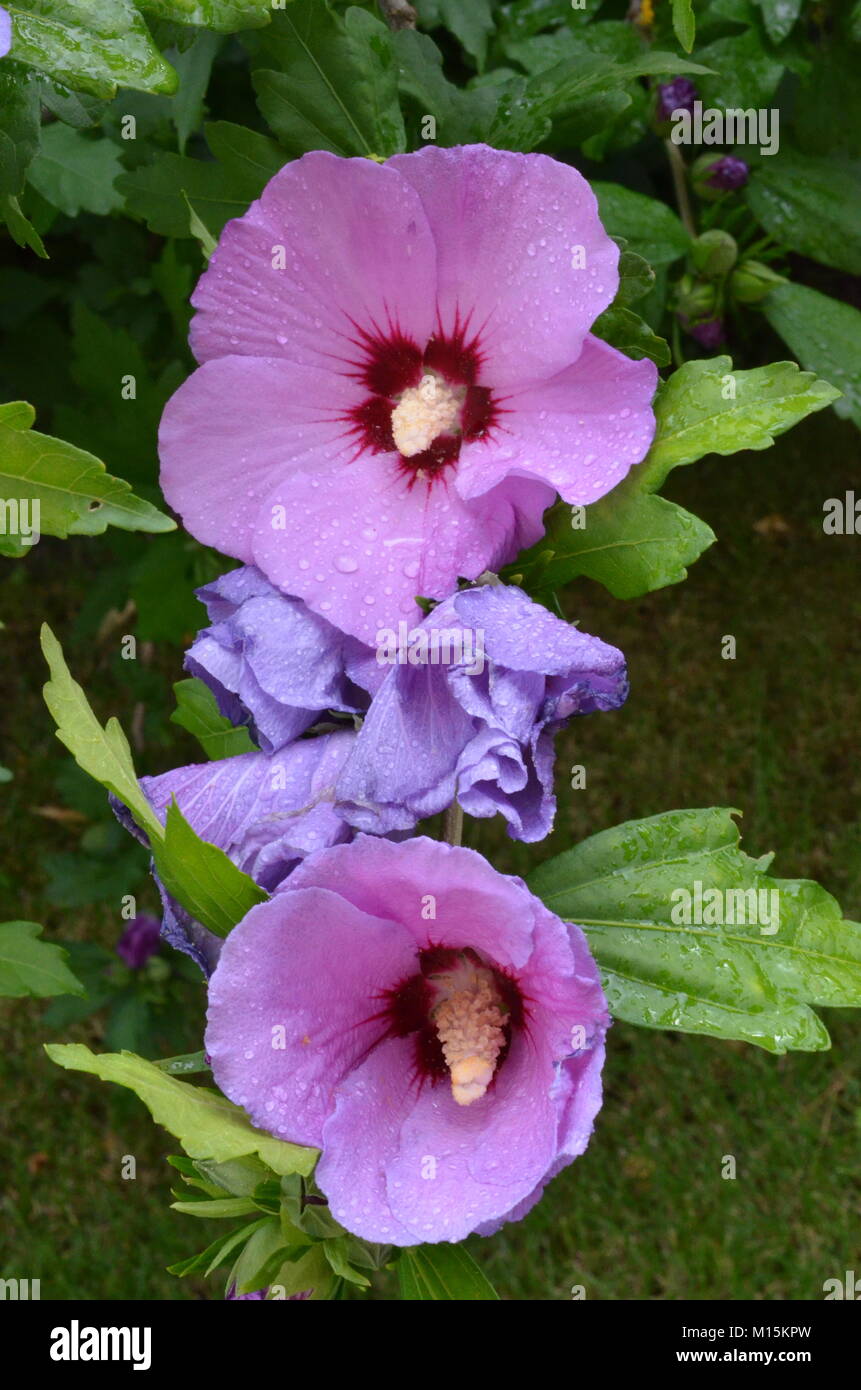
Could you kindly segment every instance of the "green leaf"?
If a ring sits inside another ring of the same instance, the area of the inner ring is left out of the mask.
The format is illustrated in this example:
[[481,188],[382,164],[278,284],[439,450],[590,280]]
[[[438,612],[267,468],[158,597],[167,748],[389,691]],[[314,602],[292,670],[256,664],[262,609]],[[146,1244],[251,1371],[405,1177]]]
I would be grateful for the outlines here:
[[439,0],[439,10],[442,23],[458,40],[466,51],[475,61],[479,71],[483,70],[487,52],[488,37],[494,32],[495,25],[491,0],[451,0]]
[[206,124],[205,136],[216,161],[203,161],[169,153],[159,154],[153,162],[117,179],[117,188],[124,197],[127,212],[145,220],[150,230],[165,236],[182,238],[194,235],[190,226],[189,205],[211,233],[218,234],[230,218],[241,216],[285,162],[284,152],[268,137],[230,122],[220,121]]
[[220,936],[225,936],[257,904],[266,900],[267,894],[235,866],[223,851],[198,837],[183,816],[174,798],[168,809],[163,838],[153,840],[151,846],[157,871],[167,891],[179,900],[195,919]]
[[350,1262],[353,1241],[350,1236],[344,1235],[325,1241],[323,1247],[326,1258],[335,1274],[348,1282],[363,1288],[370,1287],[370,1280],[363,1274],[356,1270]]
[[861,274],[861,163],[835,157],[809,156],[784,148],[774,156],[762,158],[753,170],[745,192],[747,202],[755,216],[775,241],[797,253],[853,274]]
[[210,759],[221,759],[257,750],[245,727],[235,727],[219,713],[214,694],[200,679],[192,678],[175,683],[173,688],[177,699],[177,709],[170,716],[171,721],[186,729],[197,738]]
[[22,80],[11,73],[0,71],[0,112],[3,116],[0,131],[0,195],[17,197],[23,190],[27,169],[38,148],[40,136],[40,107],[36,84]]
[[601,971],[611,1012],[638,1025],[747,1041],[773,1052],[820,1050],[829,1046],[827,1030],[809,1005],[852,1007],[861,1006],[861,925],[842,921],[836,901],[816,883],[775,879],[766,873],[770,856],[754,860],[740,850],[738,830],[727,808],[672,811],[603,831],[542,865],[530,875],[529,885],[554,913],[583,927]]
[[768,320],[806,369],[822,374],[843,392],[843,396],[832,403],[837,414],[851,419],[861,429],[861,313],[853,306],[833,299],[805,286],[789,282],[774,289],[763,302],[762,308]]
[[258,1209],[253,1201],[247,1198],[237,1197],[215,1198],[203,1201],[176,1201],[171,1204],[172,1208],[182,1213],[209,1219],[231,1219],[250,1214]]
[[584,576],[601,583],[617,598],[628,599],[686,579],[687,569],[717,538],[707,524],[677,505],[644,489],[636,468],[617,489],[585,509],[583,528],[572,527],[572,509],[562,504],[551,513],[544,538],[503,571],[503,578],[519,583],[532,594],[541,598],[563,587],[575,577]]
[[690,239],[678,217],[666,204],[614,184],[596,182],[592,186],[598,200],[601,219],[610,236],[625,238],[632,250],[654,265],[668,264],[686,254],[690,247]]
[[445,1300],[468,1301],[496,1301],[498,1296],[492,1285],[466,1250],[460,1245],[440,1244],[404,1248],[398,1261],[398,1268],[402,1300],[441,1301]]
[[83,1044],[57,1044],[44,1046],[49,1058],[61,1067],[90,1073],[134,1091],[147,1107],[156,1123],[160,1124],[179,1140],[186,1154],[195,1159],[210,1159],[218,1163],[255,1153],[275,1174],[311,1173],[318,1155],[315,1149],[300,1147],[274,1138],[252,1127],[243,1111],[212,1089],[189,1084],[167,1075],[153,1063],[131,1053],[95,1055]]
[[139,8],[157,19],[214,30],[218,33],[233,33],[240,30],[260,27],[269,23],[272,17],[272,0],[138,0]]
[[598,317],[592,326],[591,332],[635,360],[648,357],[659,366],[667,366],[671,360],[671,353],[667,342],[653,333],[649,325],[633,311],[614,303]]
[[133,494],[128,483],[107,473],[104,464],[93,456],[61,440],[0,422],[0,497],[27,503],[30,514],[38,503],[37,529],[40,533],[62,538],[78,534],[94,535],[103,533],[109,524],[124,530],[159,532],[176,530],[176,523],[148,502]]
[[351,6],[344,21],[330,10],[324,0],[293,0],[288,9],[278,14],[260,44],[267,63],[260,63],[253,76],[260,110],[285,148],[297,155],[319,148],[341,155],[390,155],[405,148],[405,137],[397,97],[397,68],[388,28],[368,12]]
[[789,34],[800,16],[802,5],[802,0],[754,0],[762,12],[766,29],[771,40],[776,44],[782,42]]
[[422,116],[431,115],[436,123],[435,143],[444,146],[480,142],[486,139],[500,100],[499,91],[487,86],[465,90],[448,81],[444,74],[442,53],[428,36],[410,28],[392,33],[391,39],[397,62],[400,90],[415,101]]
[[278,1217],[270,1217],[257,1227],[251,1237],[243,1247],[234,1265],[228,1282],[236,1285],[236,1292],[240,1294],[254,1292],[265,1287],[271,1281],[261,1277],[267,1270],[273,1260],[279,1256],[277,1268],[283,1262],[290,1247],[285,1240]]
[[113,97],[119,85],[141,91],[171,94],[177,87],[176,73],[156,49],[144,19],[131,0],[14,0],[4,6],[12,18],[14,59],[45,74],[66,86],[101,98]]
[[199,130],[203,120],[206,92],[210,79],[214,60],[221,46],[221,39],[215,34],[204,31],[197,35],[189,48],[175,57],[174,61],[179,77],[179,89],[171,104],[171,116],[176,129],[179,152],[183,154],[190,135]]
[[65,963],[67,952],[60,947],[38,939],[42,931],[41,925],[24,921],[0,922],[0,995],[8,997],[71,995],[83,996],[86,990]]
[[809,373],[800,371],[794,362],[780,362],[749,370],[734,371],[729,356],[687,362],[662,384],[655,399],[656,433],[650,452],[639,468],[652,491],[658,489],[671,469],[697,460],[710,453],[725,455],[744,449],[760,450],[771,447],[777,437],[809,414],[828,406],[839,394],[835,387]]
[[626,239],[619,237],[614,237],[620,247],[620,256],[618,265],[619,287],[612,307],[624,307],[636,301],[652,291],[656,282],[655,272],[646,259],[628,249]]
[[269,1221],[269,1217],[261,1217],[259,1221],[248,1223],[231,1232],[220,1236],[202,1252],[167,1267],[167,1272],[182,1278],[194,1273],[201,1273],[206,1277],[225,1261],[236,1247],[249,1239],[254,1232]]
[[42,259],[49,259],[41,238],[36,230],[22,212],[17,197],[3,194],[0,198],[0,218],[6,225],[10,234],[18,246],[31,250]]
[[206,1054],[202,1050],[195,1053],[179,1055],[171,1058],[156,1060],[155,1065],[170,1075],[183,1075],[211,1070],[210,1066],[206,1059]]
[[672,16],[673,28],[680,45],[686,52],[690,53],[694,43],[696,27],[692,4],[692,0],[672,0]]
[[[784,63],[770,51],[766,50],[755,27],[750,27],[744,34],[721,38],[698,51],[697,58],[713,70],[715,75],[702,77],[696,84],[704,109],[713,108],[722,111],[730,109],[766,109],[773,105],[773,99],[784,71]],[[773,129],[771,119],[768,126]]]
[[42,629],[42,648],[53,678],[44,687],[44,699],[57,725],[57,734],[83,770],[113,793],[127,807],[140,829],[148,836],[155,863],[166,888],[195,919],[222,937],[257,903],[266,899],[266,894],[217,847],[199,838],[188,824],[175,802],[169,807],[164,827],[152,810],[137,781],[128,742],[117,720],[112,717],[103,730],[91,709],[82,688],[71,677],[59,644],[46,624]]
[[164,836],[162,826],[142,792],[135,773],[129,744],[118,721],[112,717],[103,729],[93,712],[81,687],[71,676],[58,641],[46,623],[41,629],[41,646],[52,676],[43,688],[45,702],[57,726],[57,737],[68,748],[80,768],[116,796],[131,812],[140,828],[154,841]]
[[56,122],[44,131],[40,150],[29,167],[27,180],[50,204],[69,216],[75,216],[82,211],[98,214],[107,214],[122,206],[122,198],[113,185],[122,168],[117,147],[108,138],[95,138],[85,132]]

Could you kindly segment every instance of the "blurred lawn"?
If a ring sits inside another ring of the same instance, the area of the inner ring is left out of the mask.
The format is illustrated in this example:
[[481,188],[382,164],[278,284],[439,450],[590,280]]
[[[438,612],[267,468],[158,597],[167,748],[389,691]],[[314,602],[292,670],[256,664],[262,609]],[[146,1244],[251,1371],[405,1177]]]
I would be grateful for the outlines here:
[[[840,898],[847,916],[861,915],[858,734],[861,657],[860,537],[825,537],[821,528],[823,500],[857,486],[858,435],[828,412],[811,418],[766,453],[711,459],[672,476],[666,493],[708,520],[720,539],[683,584],[626,605],[585,582],[568,595],[569,616],[627,652],[633,692],[622,712],[581,720],[560,739],[558,828],[544,846],[524,847],[509,840],[496,822],[468,822],[467,838],[502,870],[517,872],[605,826],[675,807],[724,804],[743,810],[744,845],[752,854],[774,849],[782,876],[815,876]],[[861,1267],[861,1194],[857,1116],[861,1102],[861,1015],[831,1010],[832,1052],[775,1058],[750,1047],[614,1026],[610,1041],[605,1103],[589,1152],[552,1184],[545,1199],[525,1221],[472,1246],[505,1299],[564,1299],[581,1283],[589,1298],[820,1299],[824,1280]],[[4,1115],[0,1275],[41,1278],[43,1297],[95,1299],[221,1297],[219,1283],[178,1283],[163,1268],[214,1238],[213,1226],[168,1212],[170,1177],[162,1156],[175,1148],[132,1098],[85,1077],[57,1071],[42,1054],[42,1004],[4,1005],[0,1070]],[[52,937],[115,941],[117,918],[109,909],[45,910],[39,854],[74,848],[76,831],[33,813],[57,798],[54,782],[62,757],[40,700],[39,622],[47,617],[63,639],[107,555],[107,541],[42,543],[2,588],[4,712],[8,737],[0,756],[16,777],[0,794],[10,822],[3,838],[5,915],[43,921]],[[73,665],[103,713],[131,714],[121,672],[93,642],[72,649]],[[182,675],[175,651],[153,654],[165,688],[146,709],[145,729],[163,727],[170,683]],[[586,764],[589,787],[572,793],[565,773],[574,762]],[[189,991],[189,1047],[193,1047],[204,998]],[[172,759],[149,749],[137,757],[142,770],[158,770]],[[68,1037],[100,1045],[96,1021],[69,1030]],[[194,759],[193,746],[176,730],[172,762]],[[123,1154],[137,1156],[137,1181],[119,1177]],[[720,658],[723,635],[737,638],[737,660]],[[721,1179],[722,1157],[736,1156],[737,1180]],[[394,1296],[384,1277],[375,1296]]]

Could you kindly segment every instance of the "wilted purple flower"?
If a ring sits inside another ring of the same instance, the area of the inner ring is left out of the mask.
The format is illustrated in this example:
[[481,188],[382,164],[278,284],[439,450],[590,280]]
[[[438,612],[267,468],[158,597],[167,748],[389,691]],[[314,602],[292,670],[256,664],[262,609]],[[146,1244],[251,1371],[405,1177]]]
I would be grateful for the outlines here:
[[193,297],[192,347],[201,366],[166,404],[159,435],[162,491],[196,538],[262,570],[273,584],[366,643],[381,623],[420,617],[416,595],[445,599],[459,581],[499,567],[542,535],[542,515],[556,493],[584,506],[609,492],[646,453],[654,433],[655,364],[631,360],[588,331],[618,290],[618,248],[601,225],[594,193],[576,169],[543,155],[474,146],[428,147],[380,163],[316,150],[282,167],[243,216],[228,223]]
[[11,17],[5,8],[0,7],[0,58],[4,57],[10,50],[12,45],[12,28]]
[[254,1124],[281,1138],[323,1149],[315,1176],[335,1218],[361,1238],[399,1245],[460,1240],[475,1230],[488,1235],[507,1219],[519,1219],[538,1198],[546,1182],[585,1150],[601,1103],[601,1077],[608,1013],[596,967],[580,927],[562,923],[518,879],[500,875],[476,852],[420,837],[399,843],[361,835],[353,842],[307,857],[272,899],[252,909],[227,938],[210,984],[206,1043],[218,1087],[247,1111]]
[[369,698],[366,692],[379,684],[382,677],[371,650],[354,638],[345,635],[307,607],[304,601],[281,594],[255,566],[244,566],[227,573],[196,592],[206,607],[213,625],[199,633],[184,662],[190,673],[204,680],[215,695],[221,713],[235,725],[247,724],[260,748],[271,753],[298,736],[328,710],[355,712],[366,709]]
[[618,707],[629,693],[623,653],[554,616],[515,586],[487,585],[459,592],[436,608],[398,645],[393,631],[390,646],[381,641],[380,655],[395,660],[373,701],[337,784],[337,807],[357,828],[378,832],[411,828],[419,819],[444,809],[455,797],[468,814],[485,818],[501,811],[514,838],[537,841],[549,832],[555,809],[553,793],[553,738],[570,716]]
[[743,188],[750,177],[750,169],[743,159],[739,159],[733,154],[725,154],[716,159],[706,175],[704,180],[714,188],[719,188],[726,192],[732,192],[738,188]]
[[[202,764],[194,764],[140,780],[141,787],[157,815],[163,820],[173,797],[197,835],[224,850],[233,862],[267,891],[272,891],[307,853],[350,838],[352,830],[333,809],[335,782],[357,736],[349,730],[297,741],[272,756],[254,752]],[[213,968],[222,940],[195,921],[165,890],[156,876],[165,913],[161,933],[170,944],[190,955],[207,974]],[[112,802],[119,820],[140,840],[146,841],[121,803]]]
[[656,112],[658,120],[666,121],[671,119],[674,111],[679,110],[692,111],[697,97],[697,90],[693,83],[687,77],[677,77],[670,82],[659,85]]
[[235,1282],[230,1285],[225,1295],[225,1301],[260,1301],[265,1300],[268,1292],[269,1287],[242,1294],[237,1293]]
[[140,970],[152,956],[158,951],[160,942],[160,924],[157,918],[149,914],[142,913],[135,916],[128,924],[116,945],[116,952],[130,969]]

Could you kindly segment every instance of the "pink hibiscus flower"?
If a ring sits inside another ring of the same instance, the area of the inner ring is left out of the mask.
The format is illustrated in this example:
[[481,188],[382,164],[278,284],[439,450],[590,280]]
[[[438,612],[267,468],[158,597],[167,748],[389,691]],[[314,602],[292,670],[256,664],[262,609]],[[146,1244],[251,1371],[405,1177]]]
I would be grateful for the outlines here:
[[577,170],[546,157],[474,146],[398,155],[384,164],[314,152],[280,170],[245,216],[229,223],[195,292],[191,344],[201,366],[167,404],[160,433],[163,491],[196,538],[261,569],[271,582],[354,636],[370,642],[382,622],[417,617],[416,595],[445,599],[458,583],[507,562],[542,534],[542,515],[557,491],[571,503],[588,504],[608,492],[646,452],[653,436],[656,369],[650,361],[633,362],[587,331],[616,293],[618,249],[601,226],[593,193]]
[[362,835],[352,843],[309,855],[270,900],[252,909],[226,939],[210,985],[205,1044],[217,1084],[259,1127],[281,1137],[323,1149],[315,1177],[338,1222],[365,1239],[400,1245],[461,1240],[474,1231],[489,1235],[505,1221],[518,1219],[536,1203],[546,1183],[586,1149],[601,1102],[601,1076],[608,1011],[595,964],[580,926],[564,924],[516,878],[498,874],[477,852],[420,837],[399,844]]

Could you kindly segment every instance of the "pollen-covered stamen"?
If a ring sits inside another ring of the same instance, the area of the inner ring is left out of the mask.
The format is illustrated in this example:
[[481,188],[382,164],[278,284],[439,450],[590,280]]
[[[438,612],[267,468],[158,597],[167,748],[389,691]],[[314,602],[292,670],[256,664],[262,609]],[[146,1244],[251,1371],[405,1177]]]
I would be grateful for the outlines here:
[[460,1105],[469,1105],[484,1095],[493,1077],[498,1057],[506,1042],[504,1009],[493,983],[493,978],[489,971],[471,969],[451,973],[445,982],[438,978],[435,982],[443,991],[444,996],[431,1015],[450,1074],[453,1099]]
[[435,373],[427,372],[417,386],[406,389],[391,414],[391,427],[395,445],[403,458],[413,457],[428,450],[438,437],[460,433],[463,403],[466,396],[466,387],[452,386]]

